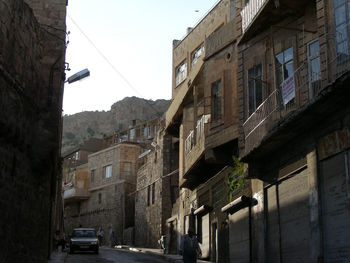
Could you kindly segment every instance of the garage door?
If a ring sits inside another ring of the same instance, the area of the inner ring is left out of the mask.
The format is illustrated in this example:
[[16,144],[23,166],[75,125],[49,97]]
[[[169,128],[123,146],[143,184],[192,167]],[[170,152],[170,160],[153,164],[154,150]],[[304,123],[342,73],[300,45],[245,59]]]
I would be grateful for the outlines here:
[[308,183],[307,168],[304,169],[281,181],[276,184],[270,186],[265,189],[266,244],[266,261],[271,263],[276,262],[290,263],[304,262],[308,262],[309,254],[309,239],[310,233],[309,224],[308,191]]
[[229,228],[229,236],[230,258],[230,262],[241,263],[246,263],[250,262],[250,255],[249,246],[250,248],[249,239],[249,208],[245,208],[229,216],[230,223]]
[[324,254],[325,262],[350,262],[350,223],[349,202],[347,196],[347,188],[346,179],[348,171],[347,167],[349,162],[348,154],[342,153],[325,160],[320,163],[321,181],[321,191],[322,211]]

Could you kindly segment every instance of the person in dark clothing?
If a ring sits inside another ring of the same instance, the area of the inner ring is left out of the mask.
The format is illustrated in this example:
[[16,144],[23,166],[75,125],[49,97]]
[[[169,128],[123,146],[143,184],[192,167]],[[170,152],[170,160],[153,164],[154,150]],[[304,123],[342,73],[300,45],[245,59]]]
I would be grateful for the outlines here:
[[199,246],[198,241],[195,235],[194,234],[194,230],[191,228],[188,229],[188,234],[183,236],[181,240],[180,247],[180,253],[183,257],[183,262],[186,263],[196,263],[197,261],[197,257],[201,254],[201,250]]

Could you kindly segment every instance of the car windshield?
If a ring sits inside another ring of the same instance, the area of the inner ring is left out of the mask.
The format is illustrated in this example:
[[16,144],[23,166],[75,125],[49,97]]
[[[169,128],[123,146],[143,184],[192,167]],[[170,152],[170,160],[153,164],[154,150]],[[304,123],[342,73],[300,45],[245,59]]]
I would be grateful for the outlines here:
[[72,236],[75,237],[96,237],[96,232],[93,230],[74,230]]

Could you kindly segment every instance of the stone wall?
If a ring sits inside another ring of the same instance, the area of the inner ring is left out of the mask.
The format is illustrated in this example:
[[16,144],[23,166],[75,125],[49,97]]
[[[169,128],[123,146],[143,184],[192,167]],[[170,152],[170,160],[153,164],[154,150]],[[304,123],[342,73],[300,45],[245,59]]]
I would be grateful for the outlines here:
[[[77,200],[69,204],[65,208],[65,227],[68,234],[76,227],[80,225],[97,229],[100,227],[104,228],[106,238],[110,226],[115,230],[117,244],[124,244],[124,229],[134,226],[134,197],[131,193],[135,191],[136,171],[138,157],[141,152],[141,147],[133,143],[121,143],[116,145],[89,155],[88,168],[90,175],[89,189],[90,195],[88,200],[83,201]],[[104,166],[112,165],[112,176],[109,178],[105,178]],[[109,239],[105,238],[104,244],[109,246]],[[130,235],[126,235],[127,239],[126,241],[130,242]],[[94,178],[92,181],[91,174],[94,169]]]
[[178,195],[178,173],[172,173],[178,165],[177,160],[178,153],[174,148],[173,142],[171,137],[166,137],[160,132],[157,138],[157,148],[144,157],[146,163],[138,170],[137,177],[137,190],[135,200],[135,244],[139,246],[159,248],[158,241],[162,235],[166,235],[166,219],[171,217],[171,213],[172,207],[176,200]]
[[[0,262],[46,262],[51,250],[52,242],[53,225],[59,224],[60,216],[54,211],[62,209],[60,204],[56,202],[60,195],[60,181],[57,173],[58,169],[60,125],[59,117],[61,113],[62,78],[58,77],[53,78],[50,87],[48,85],[51,65],[58,57],[57,66],[63,66],[65,50],[65,33],[56,32],[55,37],[40,24],[41,17],[21,0],[15,0],[11,1],[1,0],[0,5],[0,136],[0,189],[0,207],[3,212],[0,227],[0,234],[3,238],[0,242],[1,249]],[[45,14],[48,26],[54,21],[50,19],[58,13],[63,15],[55,20],[65,27],[65,1],[55,1],[64,4],[53,8],[50,14]]]

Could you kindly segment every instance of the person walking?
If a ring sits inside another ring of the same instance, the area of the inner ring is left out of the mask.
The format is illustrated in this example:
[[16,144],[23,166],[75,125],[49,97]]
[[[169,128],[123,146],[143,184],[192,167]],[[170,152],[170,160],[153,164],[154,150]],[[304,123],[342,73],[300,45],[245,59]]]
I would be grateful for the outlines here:
[[188,229],[188,234],[184,235],[181,240],[180,247],[180,253],[183,257],[183,262],[186,263],[196,263],[197,261],[197,257],[201,254],[201,250],[199,246],[198,241],[195,235],[194,234],[194,230],[191,228]]
[[112,227],[110,225],[109,236],[110,244],[111,248],[113,248],[115,244],[115,233]]
[[99,227],[98,232],[97,230],[97,235],[99,242],[99,246],[102,246],[103,239],[104,233],[103,229],[101,228],[103,227]]

